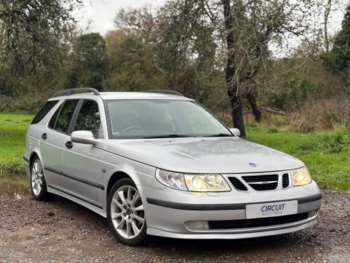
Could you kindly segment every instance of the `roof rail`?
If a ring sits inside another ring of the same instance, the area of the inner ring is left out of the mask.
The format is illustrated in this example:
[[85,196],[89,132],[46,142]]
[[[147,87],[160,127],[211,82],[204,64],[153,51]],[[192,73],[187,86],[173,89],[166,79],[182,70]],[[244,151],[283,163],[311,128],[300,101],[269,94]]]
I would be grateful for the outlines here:
[[183,94],[178,91],[174,90],[147,90],[144,92],[154,93],[169,94],[181,96],[185,96]]
[[100,95],[99,91],[93,88],[75,88],[73,89],[67,89],[58,91],[52,95],[54,96],[53,97],[63,96],[74,95],[72,94],[87,93],[93,93],[95,95]]

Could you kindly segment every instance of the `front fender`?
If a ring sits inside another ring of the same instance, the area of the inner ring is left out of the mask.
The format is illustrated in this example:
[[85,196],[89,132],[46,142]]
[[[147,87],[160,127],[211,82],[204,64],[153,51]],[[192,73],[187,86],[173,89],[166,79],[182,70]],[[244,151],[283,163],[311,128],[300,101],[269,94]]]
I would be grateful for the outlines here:
[[[131,178],[131,179],[135,184],[140,193],[143,202],[146,202],[146,197],[144,191],[144,187],[148,185],[152,185],[154,184],[156,168],[143,164],[135,162],[129,162],[127,161],[121,165],[117,167],[114,167],[110,172],[106,189],[108,189],[110,185],[112,179],[115,175],[119,176],[126,175]],[[106,201],[108,196],[108,191],[106,191]]]

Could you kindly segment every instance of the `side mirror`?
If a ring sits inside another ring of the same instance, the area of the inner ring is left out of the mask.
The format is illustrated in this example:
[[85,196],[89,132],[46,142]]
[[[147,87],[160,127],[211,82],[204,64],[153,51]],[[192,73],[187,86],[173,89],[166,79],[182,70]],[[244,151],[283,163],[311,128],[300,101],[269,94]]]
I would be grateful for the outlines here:
[[230,130],[234,136],[239,137],[240,137],[241,134],[239,129],[235,128],[230,128]]
[[95,145],[97,142],[92,132],[90,131],[73,131],[71,135],[71,141],[74,142],[78,143],[85,144]]

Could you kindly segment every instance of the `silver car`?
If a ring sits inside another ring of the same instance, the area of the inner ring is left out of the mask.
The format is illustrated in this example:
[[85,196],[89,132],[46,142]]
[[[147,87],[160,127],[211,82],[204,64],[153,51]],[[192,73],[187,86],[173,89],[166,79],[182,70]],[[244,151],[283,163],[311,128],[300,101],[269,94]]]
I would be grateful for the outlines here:
[[185,239],[236,239],[278,235],[297,231],[313,226],[317,221],[321,200],[320,190],[311,177],[304,163],[288,155],[258,144],[239,138],[239,131],[227,128],[208,112],[191,99],[168,91],[150,92],[98,92],[92,89],[77,89],[64,91],[51,98],[35,117],[29,128],[26,140],[25,162],[31,182],[31,190],[35,200],[43,200],[51,193],[71,200],[107,218],[112,234],[122,243],[132,245],[143,243],[148,235]]

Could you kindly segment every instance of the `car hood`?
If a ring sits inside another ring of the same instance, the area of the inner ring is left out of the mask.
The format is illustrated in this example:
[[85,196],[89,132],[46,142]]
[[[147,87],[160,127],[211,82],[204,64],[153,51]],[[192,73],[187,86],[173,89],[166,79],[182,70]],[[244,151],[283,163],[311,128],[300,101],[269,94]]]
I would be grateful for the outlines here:
[[188,173],[248,173],[278,171],[299,168],[305,164],[291,156],[264,146],[253,143],[246,140],[235,137],[226,137],[224,138],[190,138],[134,140],[109,140],[104,142],[102,147],[109,152],[140,162],[159,168],[167,170]]

